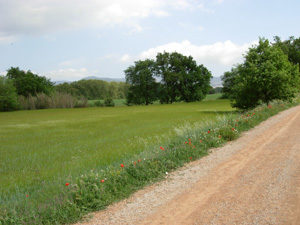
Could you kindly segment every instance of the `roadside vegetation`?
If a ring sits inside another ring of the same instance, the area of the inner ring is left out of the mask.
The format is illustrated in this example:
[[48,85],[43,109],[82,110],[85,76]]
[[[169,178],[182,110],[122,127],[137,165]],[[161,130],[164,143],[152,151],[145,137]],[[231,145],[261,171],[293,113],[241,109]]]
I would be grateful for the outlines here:
[[[243,113],[225,113],[219,108],[219,113],[212,113],[211,108],[203,109],[203,114],[199,116],[200,105],[192,103],[181,103],[165,106],[159,105],[136,107],[137,112],[131,111],[130,115],[134,114],[136,124],[139,124],[139,110],[147,109],[140,118],[146,122],[143,129],[138,125],[134,127],[134,122],[125,117],[118,118],[133,122],[131,126],[125,127],[126,135],[122,131],[120,126],[112,126],[104,122],[109,127],[114,130],[101,129],[104,135],[96,132],[97,128],[91,133],[92,124],[98,124],[92,118],[96,119],[92,112],[88,112],[89,117],[79,123],[78,118],[66,114],[68,119],[73,118],[73,121],[61,122],[70,125],[69,129],[79,128],[68,134],[65,138],[74,137],[68,142],[73,144],[72,149],[60,132],[51,133],[50,131],[59,125],[59,121],[50,121],[43,123],[36,121],[31,126],[22,123],[16,131],[16,124],[12,127],[6,127],[6,131],[10,129],[15,133],[18,129],[20,141],[6,137],[2,142],[6,150],[10,145],[5,140],[13,141],[29,148],[20,155],[16,144],[6,151],[5,161],[1,161],[3,174],[7,174],[1,180],[0,207],[0,220],[2,224],[61,224],[75,222],[90,212],[104,208],[113,202],[118,201],[125,198],[138,189],[164,178],[167,173],[191,161],[198,159],[207,154],[210,148],[220,146],[229,141],[236,139],[242,132],[251,128],[273,115],[296,104],[297,103],[273,102],[268,105],[263,105]],[[170,121],[172,113],[168,113],[166,106],[173,112],[175,108],[187,114],[184,121],[175,127],[170,128],[177,119]],[[190,112],[185,111],[190,106],[195,110],[193,114],[198,114],[200,120],[190,120]],[[220,103],[227,100],[218,100],[214,101],[206,101],[200,104],[212,104],[213,108],[220,107]],[[123,114],[120,109],[135,109],[131,107],[121,107],[101,110],[117,110],[119,115]],[[158,136],[151,136],[144,130],[149,132],[150,125],[157,127],[151,130]],[[50,111],[34,111],[48,118]],[[23,130],[30,131],[36,130],[36,134],[29,132],[26,138]],[[162,123],[154,122],[155,114]],[[151,117],[147,128],[147,115]],[[108,138],[107,134],[115,134],[114,137]],[[151,108],[157,112],[148,113]],[[136,137],[130,130],[140,135]],[[103,142],[101,151],[97,151]],[[53,128],[45,130],[44,126]],[[44,139],[39,135],[48,136]],[[205,113],[211,116],[205,117]],[[76,132],[80,139],[76,138]],[[230,107],[226,109],[230,112]],[[82,109],[77,109],[82,113]]]

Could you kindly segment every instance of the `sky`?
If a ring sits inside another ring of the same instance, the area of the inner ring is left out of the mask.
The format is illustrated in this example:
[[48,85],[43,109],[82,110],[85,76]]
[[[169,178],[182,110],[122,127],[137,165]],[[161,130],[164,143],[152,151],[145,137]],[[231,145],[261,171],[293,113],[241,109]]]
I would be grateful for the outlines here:
[[124,70],[138,60],[149,58],[155,59],[156,53],[166,51],[171,52],[175,51],[194,58],[198,64],[202,64],[208,68],[215,77],[219,77],[226,71],[230,70],[232,66],[243,61],[243,56],[249,47],[256,44],[260,36],[272,40],[274,36],[279,36],[284,40],[291,36],[300,37],[300,31],[300,0],[294,0],[130,0],[5,0],[0,0],[0,74],[4,75],[10,67],[18,67],[23,70],[30,70],[40,75],[48,77],[53,81],[74,81],[89,76],[116,78],[124,78]]

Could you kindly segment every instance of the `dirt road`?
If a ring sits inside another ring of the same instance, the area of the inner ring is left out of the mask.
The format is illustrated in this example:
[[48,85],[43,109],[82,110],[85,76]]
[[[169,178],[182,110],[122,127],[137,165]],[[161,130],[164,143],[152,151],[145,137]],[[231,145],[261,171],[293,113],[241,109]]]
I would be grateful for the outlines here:
[[156,184],[138,192],[128,199],[111,206],[106,210],[95,214],[93,219],[84,224],[169,224],[173,225],[196,224],[224,224],[228,225],[239,224],[265,224],[300,225],[300,105],[281,113],[264,122],[257,127],[243,134],[241,138],[221,148],[214,149],[210,155],[192,163],[177,171],[168,175],[166,181]]

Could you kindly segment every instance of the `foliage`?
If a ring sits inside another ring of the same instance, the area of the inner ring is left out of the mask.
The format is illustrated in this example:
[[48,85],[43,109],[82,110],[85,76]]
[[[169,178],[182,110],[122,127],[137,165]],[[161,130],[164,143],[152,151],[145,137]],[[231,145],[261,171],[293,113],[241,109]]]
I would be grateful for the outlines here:
[[269,41],[265,39],[260,39],[259,44],[249,49],[243,64],[239,65],[230,72],[226,73],[223,78],[224,92],[228,94],[229,98],[233,101],[233,106],[243,109],[253,108],[261,103],[268,103],[273,100],[290,100],[295,97],[296,93],[299,91],[300,83],[300,77],[297,65],[294,65],[288,61],[288,58],[279,47],[270,45]]
[[13,84],[13,81],[5,77],[1,76],[0,77],[0,111],[9,111],[16,110],[18,107],[17,96],[16,89]]
[[87,99],[83,98],[77,98],[72,96],[72,95],[64,93],[54,92],[49,96],[43,93],[40,93],[35,96],[33,96],[29,95],[28,97],[20,96],[19,96],[18,100],[21,109],[26,110],[44,109],[51,108],[67,108],[82,107],[86,107],[87,105]]
[[275,46],[279,47],[288,57],[289,61],[296,65],[299,65],[299,71],[300,69],[300,38],[290,37],[288,40],[282,41],[281,40],[278,36],[275,36],[274,39],[275,42],[274,45]]
[[188,57],[176,52],[170,53],[165,52],[163,53],[158,53],[156,57],[156,72],[157,76],[161,78],[161,86],[159,96],[161,103],[170,103],[178,101],[183,101],[187,102],[198,101],[204,99],[210,88],[210,80],[212,76],[208,69],[202,65],[198,66],[191,56]]
[[116,99],[125,98],[127,94],[128,90],[128,86],[126,83],[122,82],[108,82],[101,80],[80,80],[75,82],[67,83],[63,83],[55,86],[55,90],[59,92],[66,93],[70,94],[74,96],[82,96],[90,100],[91,99],[102,99],[109,98]]
[[45,77],[39,76],[33,73],[29,70],[26,72],[22,70],[21,70],[17,67],[11,67],[7,72],[7,77],[13,81],[17,91],[17,94],[20,95],[26,96],[26,97],[30,95],[35,96],[39,93],[44,93],[48,95],[52,92],[53,88],[53,84],[50,80]]
[[148,60],[144,60],[136,61],[134,66],[131,66],[125,70],[126,82],[130,85],[127,97],[127,104],[146,104],[144,105],[152,104],[157,98],[157,91],[158,85],[154,77],[155,65],[155,61],[147,59]]
[[127,83],[131,85],[127,96],[127,104],[145,104],[147,105],[152,103],[157,99],[159,99],[161,103],[171,103],[181,101],[190,102],[203,100],[210,89],[210,80],[212,76],[210,72],[202,65],[198,66],[195,60],[190,56],[188,57],[176,52],[170,53],[165,52],[163,53],[158,53],[155,61],[149,59],[142,61],[137,61],[134,66],[131,66],[125,71]]
[[115,105],[114,101],[112,101],[114,100],[110,98],[106,98],[104,101],[104,105],[108,107],[114,107]]
[[[73,223],[84,215],[92,211],[102,209],[114,202],[127,197],[136,190],[146,185],[165,177],[166,172],[169,172],[181,166],[190,161],[198,159],[208,154],[208,149],[222,145],[227,141],[236,139],[242,132],[253,127],[269,117],[293,105],[282,102],[274,102],[271,107],[264,105],[242,114],[228,114],[220,117],[215,121],[204,123],[186,124],[176,130],[176,135],[171,138],[161,140],[160,145],[156,144],[152,144],[148,145],[145,151],[129,157],[125,156],[108,165],[107,167],[99,167],[93,166],[94,170],[82,171],[75,177],[66,176],[58,181],[57,186],[53,186],[49,181],[36,180],[39,184],[39,189],[25,188],[27,189],[18,188],[19,193],[14,193],[14,197],[10,199],[7,194],[0,194],[0,224],[58,224]],[[52,185],[52,192],[48,191]],[[158,106],[162,109],[166,106]]]

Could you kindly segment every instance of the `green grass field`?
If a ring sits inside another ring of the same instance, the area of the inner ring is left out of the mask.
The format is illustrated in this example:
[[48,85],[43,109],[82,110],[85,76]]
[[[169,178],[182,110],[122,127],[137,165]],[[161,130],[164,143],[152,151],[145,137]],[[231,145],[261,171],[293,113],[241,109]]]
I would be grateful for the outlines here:
[[[204,101],[195,103],[180,103],[165,105],[136,106],[128,107],[100,107],[65,109],[54,109],[0,113],[0,151],[1,155],[0,168],[0,224],[59,224],[72,223],[77,221],[89,212],[102,209],[114,202],[127,197],[135,191],[164,177],[166,171],[171,171],[190,161],[206,155],[209,148],[219,146],[228,141],[237,138],[241,132],[249,129],[272,115],[295,104],[274,103],[272,107],[262,106],[242,114],[231,107],[228,100],[218,99],[219,95],[214,95]],[[218,115],[227,115],[222,118]]]
[[[216,93],[218,94],[211,94],[207,95],[205,99],[203,100],[206,101],[215,100],[220,98],[223,95],[220,93]],[[126,99],[114,99],[115,106],[126,106]],[[94,106],[94,102],[99,100],[89,100],[88,103],[92,108]],[[157,101],[152,104],[156,105],[154,104],[160,104],[159,101]],[[102,103],[104,103],[104,100],[101,100]]]
[[162,105],[140,106],[109,108],[50,109],[46,110],[23,111],[0,113],[0,150],[1,154],[0,169],[0,190],[6,192],[25,187],[35,186],[46,180],[51,181],[66,179],[94,168],[104,166],[112,163],[123,157],[138,153],[144,150],[145,145],[159,143],[162,139],[172,135],[174,128],[185,123],[191,123],[202,120],[214,120],[218,114],[233,110],[227,100],[214,100],[196,103],[180,103],[169,105]]

